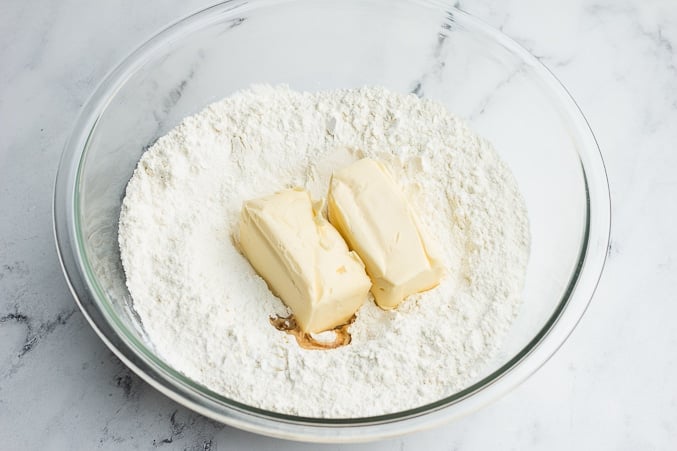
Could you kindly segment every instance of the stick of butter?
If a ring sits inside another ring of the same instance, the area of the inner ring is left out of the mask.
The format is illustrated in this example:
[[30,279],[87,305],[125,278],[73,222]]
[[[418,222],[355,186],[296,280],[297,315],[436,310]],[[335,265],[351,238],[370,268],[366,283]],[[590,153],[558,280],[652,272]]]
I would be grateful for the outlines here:
[[401,191],[383,165],[371,159],[362,159],[333,174],[328,195],[328,218],[345,239],[352,250],[356,251],[363,261],[373,284],[371,290],[378,305],[387,309],[394,308],[409,295],[430,289],[438,285],[443,272],[441,265],[429,254],[414,212]]
[[308,192],[298,189],[288,189],[269,196],[245,202],[242,208],[239,227],[239,243],[244,254],[257,272],[268,284],[272,292],[280,298],[292,311],[298,324],[303,331],[315,333],[331,329],[348,321],[367,298],[371,284],[361,260],[354,252],[350,251],[338,231],[315,210]]

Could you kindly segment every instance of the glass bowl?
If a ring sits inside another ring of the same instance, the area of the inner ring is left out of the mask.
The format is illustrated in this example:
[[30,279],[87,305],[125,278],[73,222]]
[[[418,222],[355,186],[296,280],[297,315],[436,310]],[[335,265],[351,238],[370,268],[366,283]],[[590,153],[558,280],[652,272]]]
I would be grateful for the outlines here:
[[[548,70],[516,43],[465,13],[439,1],[344,0],[340,2],[311,0],[265,1],[226,1],[171,25],[137,49],[106,77],[82,110],[61,159],[54,194],[54,223],[57,246],[66,278],[83,313],[106,345],[144,380],[174,400],[210,418],[246,430],[289,439],[333,442],[378,439],[431,427],[477,409],[525,380],[559,348],[581,318],[594,292],[605,261],[610,222],[609,192],[602,158],[587,122],[565,89]],[[382,85],[394,91],[409,92],[439,101],[468,121],[474,130],[490,140],[515,175],[528,207],[532,241],[522,309],[497,356],[472,385],[437,402],[414,409],[376,417],[330,419],[296,417],[257,409],[219,395],[183,376],[156,355],[132,306],[120,261],[117,240],[118,217],[125,187],[142,152],[186,116],[252,83],[287,84],[299,91]]]

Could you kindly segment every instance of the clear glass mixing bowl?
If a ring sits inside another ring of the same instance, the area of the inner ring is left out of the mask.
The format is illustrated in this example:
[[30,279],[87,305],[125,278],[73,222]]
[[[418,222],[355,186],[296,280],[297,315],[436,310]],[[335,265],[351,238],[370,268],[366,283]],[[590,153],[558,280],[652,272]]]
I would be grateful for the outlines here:
[[[344,0],[340,1],[302,0],[274,1],[230,1],[192,15],[161,32],[138,49],[109,74],[84,107],[63,154],[58,173],[54,199],[54,222],[58,251],[73,294],[94,329],[115,354],[146,381],[171,398],[211,418],[250,431],[296,440],[349,441],[383,438],[429,427],[476,409],[523,381],[549,358],[572,331],[591,299],[605,261],[610,222],[609,194],[604,167],[595,139],[578,107],[555,77],[531,55],[505,36],[451,6],[439,1]],[[377,85],[434,99],[468,120],[473,128],[491,141],[515,175],[529,210],[532,246],[521,313],[500,352],[472,386],[439,401],[419,408],[377,417],[334,419],[302,418],[256,409],[219,395],[181,375],[157,356],[131,306],[132,301],[126,288],[117,245],[117,222],[124,189],[142,152],[186,116],[252,83],[285,83],[300,91]]]

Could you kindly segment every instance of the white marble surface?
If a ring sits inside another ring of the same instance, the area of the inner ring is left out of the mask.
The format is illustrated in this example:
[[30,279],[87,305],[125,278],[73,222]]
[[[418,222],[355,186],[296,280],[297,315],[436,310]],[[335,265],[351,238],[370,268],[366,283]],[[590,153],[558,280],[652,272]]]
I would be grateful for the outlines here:
[[0,295],[0,442],[5,449],[309,449],[404,450],[542,449],[557,450],[582,449],[674,449],[677,438],[677,328],[672,324],[677,312],[674,291],[677,275],[673,261],[677,251],[677,177],[677,3],[671,0],[655,1],[574,0],[566,2],[463,0],[459,6],[507,33],[544,61],[565,84],[588,117],[605,157],[611,186],[613,210],[612,243],[605,273],[589,310],[568,342],[536,375],[497,402],[461,420],[433,430],[384,442],[349,446],[319,446],[278,441],[218,425],[168,400],[127,370],[98,339],[75,306],[61,274],[51,232],[51,191],[59,155],[77,112],[102,76],[134,47],[164,25],[208,4],[208,0],[164,1],[5,0],[0,5]]

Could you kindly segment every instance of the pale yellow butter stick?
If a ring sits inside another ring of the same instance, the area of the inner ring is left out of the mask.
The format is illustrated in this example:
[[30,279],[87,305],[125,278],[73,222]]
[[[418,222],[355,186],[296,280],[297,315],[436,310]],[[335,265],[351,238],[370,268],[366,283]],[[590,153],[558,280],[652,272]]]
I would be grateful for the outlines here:
[[242,209],[239,227],[239,241],[242,251],[259,275],[266,281],[272,292],[280,298],[292,311],[298,324],[304,332],[321,332],[346,323],[366,300],[371,284],[361,260],[354,252],[350,251],[337,230],[315,210],[308,192],[298,189],[288,189],[269,196],[245,202]]
[[438,285],[443,273],[441,265],[431,255],[422,234],[413,210],[402,191],[382,164],[370,159],[362,159],[334,173],[331,180],[328,197],[328,218],[345,239],[352,250],[356,251],[364,262],[373,285],[371,290],[378,305],[387,309],[394,308],[409,295],[430,289]]

